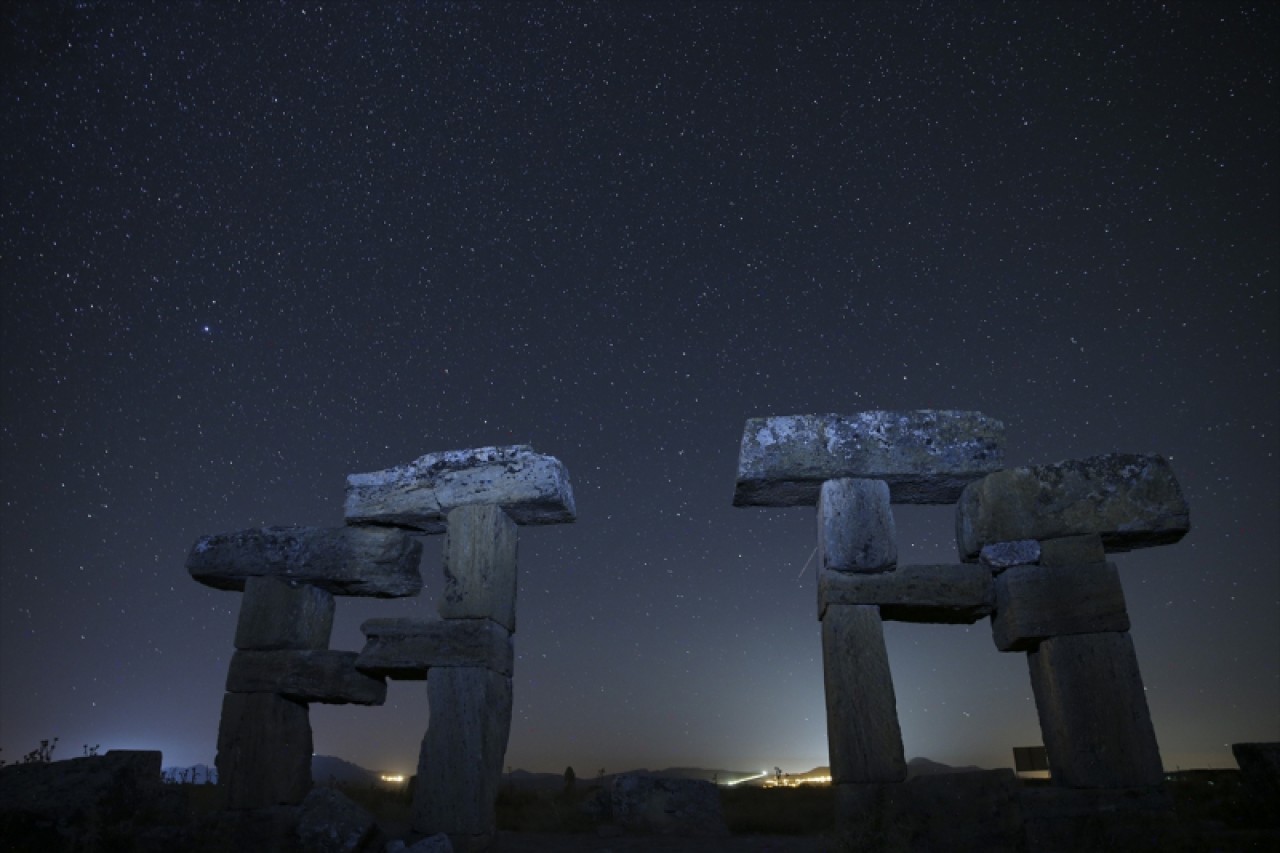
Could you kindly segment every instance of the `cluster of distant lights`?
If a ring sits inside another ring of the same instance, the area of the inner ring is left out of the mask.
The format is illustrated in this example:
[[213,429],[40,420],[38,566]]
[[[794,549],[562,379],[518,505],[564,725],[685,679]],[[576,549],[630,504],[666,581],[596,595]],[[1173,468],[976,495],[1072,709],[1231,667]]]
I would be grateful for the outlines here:
[[385,783],[396,784],[404,783],[406,780],[406,776],[399,774],[382,774],[380,777],[381,781]]
[[823,785],[832,783],[832,777],[828,775],[810,775],[795,777],[786,774],[779,778],[767,771],[761,771],[760,773],[725,783],[728,788],[759,779],[767,778],[762,787],[798,787],[802,785]]

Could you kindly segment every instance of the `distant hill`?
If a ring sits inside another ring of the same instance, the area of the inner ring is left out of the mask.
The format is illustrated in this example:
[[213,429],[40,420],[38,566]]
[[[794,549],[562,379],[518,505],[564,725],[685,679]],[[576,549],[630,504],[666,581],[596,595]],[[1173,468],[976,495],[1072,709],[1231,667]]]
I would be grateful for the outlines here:
[[919,776],[939,775],[977,771],[985,769],[971,765],[956,767],[937,762],[921,757],[917,757],[909,760],[907,764],[908,778],[913,778]]
[[[380,774],[337,757],[316,755],[312,760],[312,778],[316,784],[336,783],[366,785],[379,782]],[[689,767],[672,767],[654,771],[642,768],[625,772],[631,774],[712,781],[727,784],[760,776],[759,772]],[[563,787],[563,773],[538,773],[517,769],[502,775],[502,783],[522,788],[544,790],[554,790]],[[203,784],[217,781],[217,768],[202,764],[189,767],[170,767],[163,770],[165,781]],[[972,765],[956,767],[916,756],[907,763],[908,777],[977,771],[983,769]],[[602,784],[608,786],[618,774],[607,774],[602,777],[578,775],[575,783],[580,787]],[[796,779],[830,776],[829,767],[820,766],[803,773],[787,774]]]
[[380,782],[380,774],[366,769],[346,760],[331,756],[314,755],[312,759],[312,778],[314,783],[320,785],[334,782],[343,784],[366,785]]

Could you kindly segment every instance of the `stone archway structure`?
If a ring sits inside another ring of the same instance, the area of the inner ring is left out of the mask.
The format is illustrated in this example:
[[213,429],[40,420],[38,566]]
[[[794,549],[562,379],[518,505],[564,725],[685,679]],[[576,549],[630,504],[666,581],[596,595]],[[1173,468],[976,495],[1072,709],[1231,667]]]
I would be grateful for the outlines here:
[[[191,550],[186,566],[194,580],[215,588],[244,592],[219,726],[217,764],[224,809],[283,834],[291,833],[289,807],[300,804],[312,788],[309,702],[383,705],[387,679],[426,680],[431,719],[422,743],[413,806],[413,829],[424,834],[448,833],[456,850],[487,850],[495,832],[494,808],[509,734],[512,708],[511,682],[516,611],[518,525],[567,523],[577,516],[567,469],[558,460],[521,445],[430,453],[402,466],[348,477],[343,527],[270,527],[202,537]],[[441,619],[370,619],[361,626],[367,642],[361,652],[329,650],[335,596],[405,597],[418,595],[422,587],[420,534],[444,534],[443,587],[436,606]]]
[[[977,412],[924,411],[754,418],[747,421],[742,438],[734,502],[738,506],[816,506],[818,542],[818,614],[821,621],[830,764],[841,821],[884,826],[883,810],[904,801],[894,790],[907,776],[882,620],[936,623],[972,623],[989,616],[998,650],[1025,652],[1054,785],[1096,792],[1158,788],[1163,772],[1134,650],[1118,570],[1105,553],[1176,542],[1189,530],[1187,504],[1167,462],[1159,456],[1118,454],[1003,471],[1004,425]],[[955,504],[959,564],[899,566],[891,504]]]

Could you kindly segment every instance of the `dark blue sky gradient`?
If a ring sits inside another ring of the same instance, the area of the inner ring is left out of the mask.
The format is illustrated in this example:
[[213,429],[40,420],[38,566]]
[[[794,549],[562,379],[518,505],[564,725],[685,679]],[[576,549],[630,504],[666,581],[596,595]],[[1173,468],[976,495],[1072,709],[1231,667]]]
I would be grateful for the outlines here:
[[[1179,545],[1118,556],[1150,706],[1167,766],[1230,766],[1229,742],[1280,739],[1280,505],[1277,256],[1277,10],[1269,4],[867,3],[21,3],[3,13],[0,274],[3,288],[0,453],[0,757],[12,760],[54,735],[65,758],[87,744],[164,749],[166,765],[211,762],[239,595],[197,586],[182,563],[199,535],[267,524],[340,524],[345,474],[397,465],[432,450],[526,442],[568,464],[581,512],[576,525],[522,530],[514,719],[507,764],[554,772],[682,765],[800,770],[827,763],[810,511],[730,507],[741,425],[753,415],[908,408],[975,408],[1007,422],[1009,464],[1048,462],[1114,450],[1165,453],[1191,500],[1193,532]],[[1024,656],[997,653],[986,624],[886,628],[907,753],[956,764],[1010,765],[1012,747],[1040,742]],[[410,770],[429,714],[423,684],[394,683],[385,708],[312,708],[316,749],[375,768]],[[340,599],[332,647],[358,650],[365,617],[434,614],[440,542],[427,541],[424,596],[407,602]],[[898,508],[903,563],[955,560],[951,508]]]

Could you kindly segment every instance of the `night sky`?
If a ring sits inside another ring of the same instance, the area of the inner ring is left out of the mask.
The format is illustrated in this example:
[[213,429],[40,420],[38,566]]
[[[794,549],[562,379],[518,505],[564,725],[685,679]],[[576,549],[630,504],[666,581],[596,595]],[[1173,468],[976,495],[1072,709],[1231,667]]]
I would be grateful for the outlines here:
[[[1117,556],[1156,732],[1167,767],[1232,766],[1230,742],[1280,739],[1280,402],[1277,276],[1277,9],[1273,4],[909,3],[30,3],[6,4],[0,53],[0,278],[3,294],[0,586],[0,758],[11,761],[56,735],[63,759],[89,746],[162,749],[166,766],[211,762],[240,596],[192,582],[183,561],[199,535],[273,524],[341,525],[345,477],[447,449],[525,442],[566,462],[578,501],[575,525],[521,529],[515,708],[507,765],[580,775],[676,765],[802,771],[827,762],[810,510],[731,507],[740,432],[748,416],[875,409],[974,408],[1006,422],[1008,465],[1044,463],[1116,450],[1165,454],[1191,503],[1192,531],[1180,544]],[[1024,655],[997,653],[986,624],[885,627],[906,753],[953,764],[1012,765],[1011,747],[1041,743]],[[429,713],[422,682],[392,682],[385,708],[311,706],[316,749],[376,769],[411,770]],[[442,539],[429,539],[420,599],[339,599],[332,648],[359,650],[367,617],[434,616]],[[951,507],[896,507],[902,563],[956,561]]]

